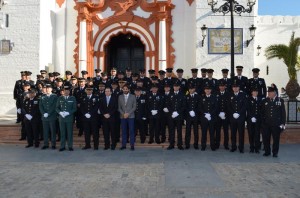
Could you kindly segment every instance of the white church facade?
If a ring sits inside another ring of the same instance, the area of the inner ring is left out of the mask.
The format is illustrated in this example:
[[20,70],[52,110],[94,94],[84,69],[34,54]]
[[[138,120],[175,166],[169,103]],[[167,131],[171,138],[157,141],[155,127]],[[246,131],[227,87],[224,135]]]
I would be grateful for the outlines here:
[[[206,0],[29,0],[25,1],[15,0],[1,1],[0,19],[0,40],[9,40],[11,49],[9,53],[0,53],[0,74],[2,81],[0,87],[0,116],[7,115],[15,116],[15,103],[12,94],[14,84],[20,77],[20,71],[28,70],[33,73],[33,81],[41,69],[45,69],[51,72],[56,71],[63,75],[67,69],[78,75],[83,70],[87,70],[92,77],[94,73],[94,69],[98,68],[104,71],[109,71],[111,67],[116,67],[120,70],[130,67],[135,71],[141,68],[159,70],[163,70],[169,67],[176,69],[180,68],[184,69],[184,78],[191,77],[191,68],[211,68],[215,70],[214,77],[221,78],[221,69],[226,68],[230,70],[231,58],[228,52],[228,32],[231,26],[230,15],[224,15],[220,13],[213,13]],[[260,76],[266,79],[267,84],[275,83],[279,88],[285,86],[288,81],[287,68],[281,60],[267,60],[264,54],[264,49],[271,44],[288,43],[293,31],[296,37],[300,37],[300,16],[258,16],[258,2],[256,2],[251,13],[243,14],[234,16],[235,26],[237,33],[235,41],[238,49],[235,55],[235,65],[244,65],[244,75],[251,77],[254,66],[261,70]],[[252,25],[256,27],[256,33],[252,40],[249,29]],[[207,36],[203,37],[201,28],[205,25],[208,29]],[[241,5],[247,6],[248,0],[238,0]]]

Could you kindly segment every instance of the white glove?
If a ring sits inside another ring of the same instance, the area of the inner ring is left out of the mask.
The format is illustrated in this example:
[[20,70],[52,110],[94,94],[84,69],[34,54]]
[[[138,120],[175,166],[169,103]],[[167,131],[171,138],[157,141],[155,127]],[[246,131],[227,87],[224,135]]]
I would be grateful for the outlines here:
[[86,112],[85,117],[89,119],[91,116],[88,112],[87,114]]
[[234,113],[233,116],[236,120],[237,119],[241,116],[237,113]]
[[19,114],[21,114],[21,109],[19,107],[17,110],[18,115]]
[[60,112],[58,113],[62,116],[61,117],[65,118],[65,112]]
[[283,125],[280,125],[280,129],[285,130],[285,125],[281,124]]
[[251,119],[252,123],[256,123],[256,121],[257,121],[255,117],[252,117]]
[[99,109],[98,110],[97,112],[100,116],[101,113]]
[[151,110],[151,113],[153,116],[157,114],[159,112],[156,110]]
[[29,120],[33,119],[31,118],[33,117],[29,114],[25,114],[25,117]]
[[163,110],[166,114],[167,113],[169,112],[168,108],[164,108]]
[[48,113],[44,113],[44,117],[46,118],[50,115]]
[[65,117],[69,115],[70,115],[70,113],[65,111],[64,112]]
[[225,116],[225,113],[224,112],[220,112],[219,115],[219,116],[223,121],[226,117]]
[[177,111],[176,111],[172,113],[172,118],[175,118],[179,115]]
[[143,116],[142,120],[146,120],[145,116],[144,118]]
[[195,112],[194,111],[190,111],[189,113],[191,117],[195,117]]
[[207,113],[205,113],[205,117],[209,122],[211,119],[211,114]]

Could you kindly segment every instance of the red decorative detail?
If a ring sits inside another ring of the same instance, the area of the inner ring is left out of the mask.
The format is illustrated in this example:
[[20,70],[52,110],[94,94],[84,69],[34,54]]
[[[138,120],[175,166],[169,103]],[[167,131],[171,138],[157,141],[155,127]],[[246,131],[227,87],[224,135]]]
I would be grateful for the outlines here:
[[187,1],[191,7],[191,4],[195,1],[193,0],[187,0]]
[[65,1],[66,0],[56,0],[56,2],[59,6],[60,8],[62,5]]

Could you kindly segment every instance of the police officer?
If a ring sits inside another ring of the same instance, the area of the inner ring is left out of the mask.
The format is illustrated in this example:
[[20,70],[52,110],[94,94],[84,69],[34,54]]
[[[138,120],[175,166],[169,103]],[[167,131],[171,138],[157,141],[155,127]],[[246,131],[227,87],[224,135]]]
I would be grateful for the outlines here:
[[232,86],[233,92],[228,96],[230,97],[228,101],[228,110],[230,119],[231,133],[231,139],[232,147],[230,151],[235,152],[237,148],[236,143],[236,136],[238,130],[239,136],[239,149],[240,153],[244,153],[244,134],[246,115],[246,110],[247,104],[246,95],[245,93],[240,91],[240,86],[237,82],[233,82]]
[[232,92],[231,83],[232,85],[232,79],[228,78],[228,74],[229,70],[226,68],[221,70],[222,74],[222,78],[218,80],[220,81],[217,81],[220,83],[221,81],[224,85],[225,84],[226,93],[227,92]]
[[99,130],[97,121],[98,121],[99,100],[99,98],[91,93],[93,93],[93,87],[87,87],[85,91],[86,91],[86,96],[81,100],[80,107],[80,111],[82,115],[83,129],[85,136],[85,146],[81,149],[85,150],[91,148],[90,140],[91,142],[91,134],[93,135],[94,145],[94,150],[98,150],[99,144]]
[[147,107],[149,122],[149,130],[150,138],[148,143],[151,144],[154,142],[154,138],[157,144],[160,144],[160,119],[162,112],[163,103],[163,99],[161,95],[158,94],[158,86],[155,84],[153,84],[151,89],[151,93],[149,94],[147,103]]
[[129,67],[128,66],[125,70],[125,75],[126,73],[125,78],[125,79],[130,85],[132,81],[132,69]]
[[58,96],[58,97],[61,96],[60,91],[62,89],[63,85],[63,79],[61,78],[57,78],[55,81],[55,86],[53,88],[52,92]]
[[74,96],[70,96],[70,87],[66,86],[64,87],[63,87],[61,91],[62,95],[58,98],[56,105],[56,111],[59,115],[58,121],[59,119],[60,135],[60,139],[61,143],[59,151],[65,151],[66,137],[67,135],[67,139],[68,147],[69,151],[73,151],[73,131],[74,113],[76,112],[77,108],[76,99]]
[[214,70],[212,69],[207,69],[207,78],[203,79],[203,83],[207,86],[207,85],[212,89],[212,93],[215,94],[216,94],[216,93],[218,90],[218,80],[214,78],[213,79],[213,74]]
[[218,106],[217,117],[215,129],[216,133],[214,134],[216,135],[215,140],[215,145],[216,149],[219,149],[221,138],[221,130],[223,127],[224,138],[224,142],[223,144],[225,149],[228,150],[229,150],[228,144],[229,140],[229,118],[230,116],[228,112],[228,108],[227,105],[229,97],[229,93],[226,88],[226,82],[222,78],[219,82],[219,91],[217,92]]
[[71,87],[71,83],[72,73],[71,71],[65,71],[65,79],[63,81],[63,85],[69,87]]
[[56,110],[57,97],[56,95],[52,93],[52,88],[51,84],[47,84],[46,87],[46,95],[42,96],[39,103],[39,108],[42,115],[43,129],[44,145],[42,148],[43,150],[49,148],[49,131],[51,134],[51,141],[52,149],[56,149],[56,125],[57,115],[55,110]]
[[263,78],[259,78],[259,74],[260,70],[261,69],[255,68],[253,69],[252,70],[253,74],[253,78],[250,78],[249,81],[249,93],[251,93],[251,90],[254,88],[256,88],[258,92],[258,97],[263,98],[267,97],[266,96],[266,90],[267,92],[266,87],[265,80]]
[[174,91],[170,97],[170,99],[167,105],[167,108],[170,113],[170,133],[169,131],[170,139],[170,144],[167,149],[169,150],[174,149],[175,141],[175,129],[177,132],[177,146],[179,150],[184,150],[183,146],[182,135],[182,122],[184,118],[185,104],[186,104],[184,94],[179,91],[180,87],[180,84],[176,83],[172,86]]
[[189,85],[193,85],[195,88],[197,93],[200,94],[202,93],[201,86],[200,78],[196,77],[198,76],[198,70],[197,68],[193,68],[192,70],[191,68],[192,76],[192,77],[188,79],[188,83]]
[[82,70],[81,73],[82,76],[81,77],[86,80],[88,76],[88,72],[84,70]]
[[163,70],[159,70],[158,73],[158,81],[160,89],[158,91],[162,96],[164,93],[164,83],[165,73],[167,73]]
[[212,151],[215,151],[214,129],[216,121],[218,106],[217,98],[216,96],[212,94],[212,88],[207,84],[204,88],[204,93],[205,93],[201,98],[199,104],[199,109],[201,121],[201,128],[202,132],[201,143],[201,149],[203,152],[206,148],[207,136],[207,130],[209,130],[210,138],[210,146]]
[[115,150],[116,146],[116,126],[115,128],[116,120],[116,116],[118,115],[117,110],[118,110],[117,101],[117,97],[113,95],[112,96],[112,91],[110,87],[106,87],[105,90],[105,95],[100,101],[99,109],[101,113],[103,127],[104,139],[104,148],[105,150],[109,149],[110,146],[111,150]]
[[[15,84],[13,92],[13,96],[16,101],[16,106],[18,110],[17,104],[18,100],[17,100],[21,92],[22,94],[23,90],[23,85],[26,80],[26,76],[24,71],[19,72],[21,73],[21,79],[16,81]],[[21,114],[19,113],[17,113],[17,119],[16,123],[20,123],[21,121]]]
[[82,99],[86,96],[86,91],[85,93],[86,85],[86,79],[82,78],[79,78],[78,80],[79,86],[75,88],[73,92],[73,96],[76,98],[77,104],[77,111],[75,115],[76,123],[76,125],[79,130],[78,136],[82,136],[83,134],[83,127],[82,120],[83,116],[80,110],[79,110]]
[[117,75],[116,77],[117,73],[117,68],[113,67],[110,71],[110,75],[108,79],[112,81],[117,81]]
[[194,144],[193,144],[195,149],[198,150],[199,148],[198,144],[199,138],[198,123],[199,109],[198,104],[199,106],[200,97],[195,91],[195,87],[194,85],[190,85],[189,88],[189,93],[186,97],[186,121],[186,125],[185,144],[185,148],[188,149],[190,148],[191,130],[193,126],[194,138]]
[[236,66],[236,70],[237,74],[234,78],[233,81],[237,82],[239,84],[240,90],[241,91],[245,93],[247,96],[248,94],[248,79],[247,77],[242,75],[243,70],[243,66]]
[[278,156],[280,137],[281,132],[285,129],[286,117],[286,112],[283,99],[279,98],[276,93],[276,90],[272,87],[268,87],[268,97],[262,101],[262,122],[264,135],[263,136],[265,151],[264,156],[269,156],[271,153],[270,140],[272,135],[273,142],[273,146],[272,149],[273,157],[278,157]]
[[147,91],[149,91],[151,87],[151,82],[150,78],[146,77],[145,74],[145,69],[141,69],[140,68],[139,73],[140,78],[139,78],[143,83],[143,87],[147,89]]
[[262,98],[258,96],[258,89],[254,86],[251,91],[251,96],[248,98],[247,103],[247,123],[248,133],[250,148],[250,153],[254,153],[254,151],[259,154],[260,144],[260,139],[261,119],[261,110]]
[[188,88],[188,83],[186,79],[184,77],[183,79],[183,74],[184,70],[180,68],[176,70],[177,74],[177,78],[176,82],[180,84],[180,90],[184,95],[187,94]]
[[28,93],[29,93],[29,98],[25,99],[24,104],[22,110],[22,112],[24,116],[24,121],[26,132],[28,146],[27,144],[26,148],[32,147],[34,142],[35,147],[38,148],[39,146],[39,125],[40,119],[39,102],[38,98],[36,96],[36,90],[32,89],[30,89]]
[[146,119],[147,121],[147,98],[146,96],[141,94],[141,90],[140,88],[136,88],[134,92],[136,97],[136,102],[137,106],[135,112],[135,124],[136,134],[137,136],[137,131],[139,132],[141,143],[144,144],[146,139],[145,126],[147,124]]
[[166,76],[164,80],[164,84],[169,84],[171,88],[172,91],[173,89],[173,85],[176,83],[177,79],[173,77],[172,78],[172,74],[173,68],[167,68],[166,71]]
[[96,75],[93,79],[93,85],[96,90],[97,90],[101,81],[102,81],[101,76],[101,69],[95,69],[94,72],[95,70],[95,75]]
[[168,127],[169,135],[169,140],[170,138],[170,129],[171,117],[170,112],[168,108],[170,102],[171,94],[171,89],[169,84],[165,84],[164,87],[164,94],[162,95],[163,97],[163,111],[160,121],[161,119],[161,143],[164,143],[166,140],[166,127]]

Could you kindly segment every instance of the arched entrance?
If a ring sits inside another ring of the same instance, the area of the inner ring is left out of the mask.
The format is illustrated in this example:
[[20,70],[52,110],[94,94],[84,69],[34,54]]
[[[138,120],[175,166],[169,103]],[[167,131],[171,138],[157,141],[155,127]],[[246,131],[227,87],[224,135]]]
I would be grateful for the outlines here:
[[145,47],[143,43],[141,42],[140,38],[129,33],[125,34],[121,33],[111,38],[109,42],[106,44],[105,49],[106,58],[105,63],[106,61],[106,66],[105,70],[109,72],[112,67],[116,67],[119,71],[124,71],[127,67],[131,68],[133,72],[138,72],[140,68],[141,69],[145,69]]

